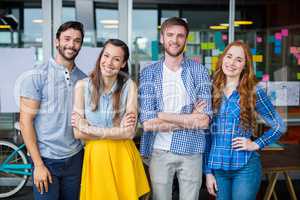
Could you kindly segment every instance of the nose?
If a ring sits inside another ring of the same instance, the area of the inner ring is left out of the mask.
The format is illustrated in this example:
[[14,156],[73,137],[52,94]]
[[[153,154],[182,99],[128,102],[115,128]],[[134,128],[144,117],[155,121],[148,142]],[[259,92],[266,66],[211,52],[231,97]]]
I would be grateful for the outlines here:
[[232,65],[235,63],[235,60],[231,58],[231,59],[228,60],[229,64]]

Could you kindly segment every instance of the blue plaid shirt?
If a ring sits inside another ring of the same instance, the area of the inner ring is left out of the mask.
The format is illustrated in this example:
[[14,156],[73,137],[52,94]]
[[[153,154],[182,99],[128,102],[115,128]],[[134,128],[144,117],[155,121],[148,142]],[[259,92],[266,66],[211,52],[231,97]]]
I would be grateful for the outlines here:
[[[211,128],[211,134],[207,134],[207,146],[204,161],[205,164],[204,169],[205,174],[212,173],[212,169],[233,170],[237,170],[244,166],[253,153],[249,151],[237,151],[232,148],[232,139],[236,137],[244,137],[249,138],[253,135],[252,131],[245,132],[240,126],[240,109],[239,102],[240,98],[239,93],[235,90],[229,98],[223,97],[218,114],[214,115],[213,118]],[[262,148],[265,146],[278,140],[285,131],[286,127],[282,119],[271,103],[265,92],[262,88],[258,87],[256,89],[256,111],[270,127],[270,129],[266,131],[254,141]]]
[[[139,96],[140,115],[139,117],[141,124],[145,121],[157,118],[157,113],[162,112],[164,107],[163,102],[163,95],[162,76],[164,57],[161,60],[143,69],[140,75]],[[202,100],[206,101],[207,105],[204,111],[210,118],[212,114],[211,103],[211,84],[208,70],[197,62],[184,58],[181,64],[182,70],[181,77],[187,93],[188,95],[188,104],[181,108],[181,113],[192,113],[194,103],[201,99]],[[205,146],[205,130],[201,129],[184,129],[174,131],[172,137],[170,151],[177,154],[183,154],[185,155],[199,153],[203,153]],[[141,138],[141,143],[140,148],[141,154],[145,157],[151,156],[153,145],[157,132],[153,132],[144,132]]]

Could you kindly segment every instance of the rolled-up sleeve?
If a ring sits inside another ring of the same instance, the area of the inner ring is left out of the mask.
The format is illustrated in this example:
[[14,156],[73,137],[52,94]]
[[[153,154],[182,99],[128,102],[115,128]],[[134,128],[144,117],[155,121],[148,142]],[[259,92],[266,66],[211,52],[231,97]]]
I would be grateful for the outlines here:
[[42,93],[41,80],[42,80],[41,73],[37,70],[31,70],[22,74],[19,82],[20,94],[21,97],[24,97],[39,101],[40,101],[42,97]]

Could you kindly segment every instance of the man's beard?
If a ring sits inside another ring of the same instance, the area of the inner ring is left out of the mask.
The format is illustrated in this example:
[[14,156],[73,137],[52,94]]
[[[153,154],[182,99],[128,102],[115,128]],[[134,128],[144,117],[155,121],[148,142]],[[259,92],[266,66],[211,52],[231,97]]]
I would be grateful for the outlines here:
[[177,57],[183,53],[185,46],[183,46],[176,52],[178,53],[173,53],[168,50],[168,48],[163,47],[163,48],[167,54],[171,56],[172,57]]
[[[79,52],[79,50],[74,49],[70,48],[66,48],[61,46],[58,46],[57,49],[60,55],[66,60],[70,61],[74,61]],[[67,57],[65,53],[64,52],[68,49],[70,49],[74,51],[76,53],[71,57]]]

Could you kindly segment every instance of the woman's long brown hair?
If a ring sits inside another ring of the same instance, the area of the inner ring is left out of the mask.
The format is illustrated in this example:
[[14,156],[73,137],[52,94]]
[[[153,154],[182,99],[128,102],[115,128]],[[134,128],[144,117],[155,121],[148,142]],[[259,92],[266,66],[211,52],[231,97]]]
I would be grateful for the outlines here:
[[101,93],[100,93],[103,88],[103,81],[100,66],[100,62],[104,51],[107,45],[110,44],[114,46],[119,47],[123,50],[124,55],[123,59],[123,63],[126,62],[125,66],[121,69],[117,76],[117,85],[115,90],[113,93],[113,109],[114,113],[113,122],[115,126],[119,125],[121,120],[120,117],[120,101],[122,89],[124,84],[128,79],[128,68],[129,50],[127,45],[122,41],[118,39],[110,39],[105,42],[105,43],[101,52],[97,60],[96,65],[92,72],[91,71],[90,77],[92,85],[91,92],[91,103],[92,111],[97,111]]
[[220,56],[217,63],[217,68],[213,76],[213,109],[214,113],[218,113],[222,99],[223,95],[223,91],[226,85],[226,77],[222,69],[223,60],[227,53],[229,49],[233,46],[237,46],[242,48],[244,52],[245,56],[245,66],[240,76],[239,84],[237,90],[240,96],[240,126],[246,131],[248,131],[255,128],[256,124],[256,114],[255,110],[256,104],[256,87],[257,81],[255,76],[253,67],[252,62],[252,56],[249,48],[247,44],[246,44],[241,41],[236,41],[231,43],[226,47],[224,51]]

